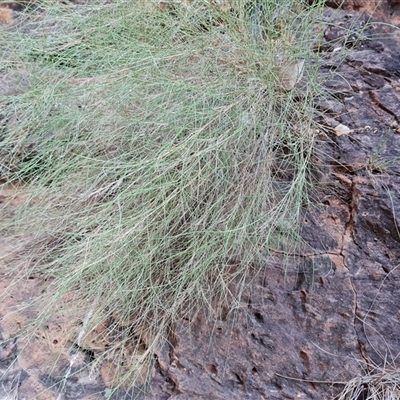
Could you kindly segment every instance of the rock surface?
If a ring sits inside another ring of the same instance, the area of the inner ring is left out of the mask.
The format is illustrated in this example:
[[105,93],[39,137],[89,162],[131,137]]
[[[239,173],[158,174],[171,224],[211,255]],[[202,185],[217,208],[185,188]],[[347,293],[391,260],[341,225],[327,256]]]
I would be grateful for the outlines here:
[[370,14],[379,15],[384,18],[393,20],[394,18],[398,23],[400,16],[400,0],[335,0],[326,0],[325,4],[330,7],[337,8],[341,8],[345,10],[364,12]]
[[[156,366],[152,384],[154,390],[145,398],[157,400],[205,399],[210,400],[261,399],[334,399],[347,380],[376,366],[388,365],[395,368],[400,348],[400,295],[398,290],[400,275],[400,127],[400,33],[376,19],[370,20],[368,15],[346,11],[326,11],[328,26],[325,32],[325,42],[320,51],[326,52],[326,61],[321,67],[321,76],[330,76],[326,83],[332,92],[332,99],[316,99],[316,106],[322,111],[319,120],[324,132],[316,146],[314,174],[320,183],[315,198],[315,205],[304,218],[303,236],[310,249],[286,258],[287,270],[284,275],[282,256],[277,249],[273,263],[262,268],[250,290],[244,293],[241,306],[229,314],[224,306],[216,307],[213,321],[209,321],[200,313],[190,321],[183,319],[171,327],[168,344],[156,352]],[[108,360],[95,371],[93,359],[95,353],[76,348],[74,353],[68,352],[54,357],[67,340],[63,330],[66,320],[55,321],[31,342],[18,335],[20,327],[39,310],[21,308],[36,293],[41,291],[45,282],[33,279],[22,286],[12,286],[2,271],[1,285],[9,291],[8,300],[0,305],[0,377],[0,400],[12,393],[19,399],[101,399],[112,392],[108,373],[112,368],[112,360]],[[7,203],[8,213],[23,200],[4,190],[0,195],[0,202]],[[146,397],[137,392],[122,390],[113,394],[114,399]],[[3,254],[11,254],[15,244],[8,243],[6,238],[0,238]],[[346,45],[350,50],[344,62],[338,58],[335,49]],[[334,135],[334,128],[340,124],[347,126],[351,132],[340,136]],[[63,383],[62,378],[74,359],[74,373]]]

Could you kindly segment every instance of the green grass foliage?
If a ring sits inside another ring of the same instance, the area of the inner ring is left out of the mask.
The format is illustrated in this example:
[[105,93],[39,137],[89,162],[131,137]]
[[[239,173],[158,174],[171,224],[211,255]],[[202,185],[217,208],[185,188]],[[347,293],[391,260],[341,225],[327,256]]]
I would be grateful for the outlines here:
[[314,141],[313,100],[320,90],[317,79],[317,55],[311,50],[316,39],[315,24],[321,5],[292,0],[254,2],[237,0],[232,6],[220,6],[210,1],[194,1],[190,4],[111,0],[81,4],[45,3],[26,12],[28,20],[22,25],[4,32],[6,37],[1,46],[6,69],[21,71],[30,81],[23,93],[2,99],[6,123],[1,133],[2,171],[8,182],[29,186],[32,196],[3,230],[26,242],[26,249],[21,255],[21,273],[48,276],[53,300],[44,307],[44,314],[55,312],[54,304],[66,294],[73,292],[83,308],[94,307],[89,329],[105,319],[111,319],[116,341],[147,333],[149,350],[155,340],[162,340],[164,329],[179,316],[221,300],[232,305],[240,294],[247,277],[266,265],[272,247],[283,249],[296,239],[303,208],[307,204],[311,155]]

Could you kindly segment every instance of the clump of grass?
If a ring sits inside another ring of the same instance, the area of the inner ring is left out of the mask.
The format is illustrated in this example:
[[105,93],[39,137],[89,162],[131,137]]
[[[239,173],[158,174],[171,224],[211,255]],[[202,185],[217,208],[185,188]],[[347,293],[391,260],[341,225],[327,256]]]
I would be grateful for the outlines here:
[[[135,339],[151,355],[157,340],[162,340],[165,329],[176,317],[217,301],[234,302],[240,295],[247,274],[264,265],[271,248],[281,248],[295,239],[307,197],[308,179],[314,137],[312,102],[318,91],[315,56],[312,52],[313,30],[320,5],[310,7],[293,0],[254,2],[237,1],[232,9],[204,1],[160,7],[156,2],[113,1],[79,5],[45,4],[24,30],[9,30],[2,46],[10,68],[25,70],[30,77],[30,87],[23,94],[8,97],[5,115],[8,122],[1,135],[0,147],[4,157],[8,182],[22,182],[30,186],[33,195],[5,229],[9,232],[23,232],[29,243],[21,258],[24,273],[45,275],[50,278],[52,299],[44,309],[44,315],[66,294],[73,293],[84,309],[94,307],[87,331],[106,320],[113,343]],[[304,64],[303,88],[294,88]]]
[[400,375],[399,370],[391,370],[381,369],[374,373],[363,376],[353,378],[348,382],[338,398],[338,400],[356,400],[360,399],[367,400],[396,400],[400,398]]

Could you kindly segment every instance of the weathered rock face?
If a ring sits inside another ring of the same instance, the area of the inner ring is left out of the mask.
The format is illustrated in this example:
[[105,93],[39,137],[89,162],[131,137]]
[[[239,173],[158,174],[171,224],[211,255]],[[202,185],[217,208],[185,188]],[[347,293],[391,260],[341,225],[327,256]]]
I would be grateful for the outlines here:
[[325,4],[329,7],[336,8],[340,8],[347,11],[356,11],[366,13],[372,15],[378,16],[383,19],[390,22],[399,24],[400,20],[400,0],[326,0]]
[[400,3],[400,0],[347,0],[326,0],[326,5],[330,7],[337,8],[342,8],[345,10],[364,11],[372,14],[378,11],[384,11],[389,12],[397,7],[395,6]]
[[[333,95],[331,99],[316,99],[316,105],[322,111],[319,119],[327,134],[319,139],[315,152],[315,175],[321,183],[315,196],[315,207],[305,215],[303,237],[310,247],[298,254],[289,255],[286,260],[287,270],[284,275],[282,255],[278,251],[271,264],[262,267],[250,290],[244,292],[240,306],[229,314],[223,306],[216,307],[214,320],[210,322],[201,313],[191,320],[183,319],[171,327],[168,344],[156,352],[156,372],[152,382],[153,392],[145,398],[157,400],[170,399],[182,400],[187,399],[227,400],[244,399],[333,399],[343,386],[333,382],[344,382],[376,365],[396,366],[396,358],[400,351],[400,297],[398,290],[400,275],[400,128],[400,35],[396,30],[360,14],[327,10],[326,17],[328,24],[322,49],[327,57],[321,68],[321,77],[329,77],[326,82]],[[52,399],[58,396],[42,391],[47,387],[61,385],[56,375],[59,371],[53,366],[36,368],[34,375],[32,366],[13,371],[3,378],[2,388],[14,388],[16,381],[20,382],[20,395],[29,398],[33,393],[41,398]],[[65,385],[66,399],[103,399],[106,382],[94,382],[78,372]],[[2,333],[8,339],[0,349],[0,373],[5,372],[16,356],[19,344],[1,325]],[[49,345],[59,345],[63,338],[58,330],[47,331]],[[352,48],[344,62],[338,58],[335,49],[341,46]],[[346,125],[351,131],[348,135],[336,136],[333,130],[338,124]],[[91,360],[88,354],[81,354],[75,369],[83,368]],[[67,356],[59,359],[61,371],[67,369],[70,361]],[[116,393],[113,398],[132,398],[139,393]],[[31,282],[26,290],[29,295],[37,283]],[[9,300],[13,307],[18,304],[18,298]],[[25,357],[25,362],[34,362],[34,358]],[[9,323],[8,328],[15,332],[16,327]]]

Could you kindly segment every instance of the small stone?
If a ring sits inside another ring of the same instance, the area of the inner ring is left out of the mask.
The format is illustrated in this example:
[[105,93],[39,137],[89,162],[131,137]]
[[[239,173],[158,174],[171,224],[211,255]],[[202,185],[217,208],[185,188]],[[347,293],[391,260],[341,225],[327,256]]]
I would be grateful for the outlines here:
[[0,7],[0,24],[4,23],[5,24],[9,24],[12,22],[13,18],[13,13],[11,9],[4,7]]
[[345,125],[341,124],[340,124],[335,127],[337,128],[334,128],[334,132],[336,136],[348,135],[349,134],[353,131],[351,129]]

